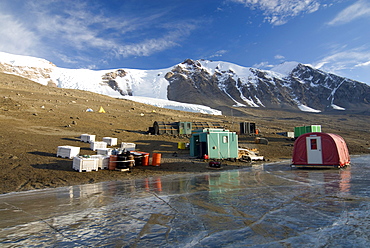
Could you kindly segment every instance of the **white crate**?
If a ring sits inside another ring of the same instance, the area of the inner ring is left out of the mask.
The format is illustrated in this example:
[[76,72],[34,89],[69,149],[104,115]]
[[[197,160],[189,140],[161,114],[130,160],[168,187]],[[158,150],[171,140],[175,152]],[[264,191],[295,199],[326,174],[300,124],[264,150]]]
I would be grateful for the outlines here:
[[98,148],[96,149],[97,155],[112,155],[112,150],[114,149],[110,148]]
[[80,157],[82,156],[77,156],[73,158],[73,169],[80,172],[87,171],[85,172],[98,171],[98,167],[99,159],[90,157],[91,158]]
[[294,132],[287,132],[287,137],[292,138],[294,138]]
[[110,156],[100,155],[91,155],[91,158],[96,158],[98,161],[98,168],[101,169],[108,169],[109,162]]
[[80,141],[90,143],[95,141],[96,135],[85,134],[81,134]]
[[65,145],[66,146],[58,146],[57,153],[57,157],[68,158],[72,158],[79,155],[80,151],[80,147],[77,147]]
[[110,146],[116,146],[117,144],[117,138],[109,137],[103,137],[103,141],[105,142]]
[[107,148],[107,143],[102,141],[97,142],[97,141],[95,142],[91,142],[90,145],[90,149],[94,151],[97,149],[102,148]]
[[134,143],[127,143],[123,142],[121,143],[121,147],[122,151],[124,149],[127,151],[134,151],[136,148],[136,144]]

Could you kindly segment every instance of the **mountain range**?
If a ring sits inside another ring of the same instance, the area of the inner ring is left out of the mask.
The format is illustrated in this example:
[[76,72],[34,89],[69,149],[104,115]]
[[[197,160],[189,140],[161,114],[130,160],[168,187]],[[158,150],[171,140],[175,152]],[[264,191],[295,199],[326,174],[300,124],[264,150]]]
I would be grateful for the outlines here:
[[33,57],[9,54],[0,52],[0,72],[18,75],[44,85],[55,87],[84,90],[102,94],[117,98],[125,98],[150,104],[162,102],[163,107],[168,107],[172,104],[163,104],[167,100],[184,103],[197,106],[202,105],[211,114],[220,113],[216,110],[226,111],[237,108],[259,108],[297,110],[311,112],[346,111],[363,111],[369,109],[370,99],[370,85],[319,70],[307,65],[296,62],[285,62],[269,70],[262,70],[254,68],[240,66],[229,62],[187,59],[183,62],[169,68],[153,70],[125,69],[127,68],[104,70],[74,69],[59,68],[47,60]]

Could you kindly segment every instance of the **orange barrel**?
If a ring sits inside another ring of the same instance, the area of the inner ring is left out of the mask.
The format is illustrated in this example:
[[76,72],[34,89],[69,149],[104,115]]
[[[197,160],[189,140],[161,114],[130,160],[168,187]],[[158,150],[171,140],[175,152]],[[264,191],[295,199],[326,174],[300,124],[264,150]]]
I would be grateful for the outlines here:
[[160,166],[161,160],[161,154],[159,153],[153,153],[152,162],[152,166]]
[[149,164],[149,153],[143,153],[142,160],[142,165],[144,166],[148,166]]
[[118,158],[118,156],[116,155],[110,155],[108,167],[109,170],[115,170],[116,168],[116,164],[117,164],[116,162]]

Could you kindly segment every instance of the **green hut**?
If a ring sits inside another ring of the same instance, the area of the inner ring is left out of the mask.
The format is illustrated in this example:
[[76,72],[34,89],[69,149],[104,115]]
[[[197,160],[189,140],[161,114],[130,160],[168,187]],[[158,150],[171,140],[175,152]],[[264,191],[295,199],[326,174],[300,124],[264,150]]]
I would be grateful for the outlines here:
[[321,125],[309,125],[311,126],[306,126],[294,127],[294,137],[296,138],[300,136],[301,135],[312,132],[321,132]]

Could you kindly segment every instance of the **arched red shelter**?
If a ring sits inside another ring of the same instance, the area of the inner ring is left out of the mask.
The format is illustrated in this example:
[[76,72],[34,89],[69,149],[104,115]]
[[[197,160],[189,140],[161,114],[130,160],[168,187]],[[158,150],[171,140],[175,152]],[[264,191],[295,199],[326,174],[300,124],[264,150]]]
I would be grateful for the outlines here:
[[343,138],[336,134],[316,132],[308,133],[302,135],[297,138],[294,144],[293,154],[292,159],[292,166],[297,167],[333,167],[337,168],[344,167],[350,164],[350,158],[347,146]]

